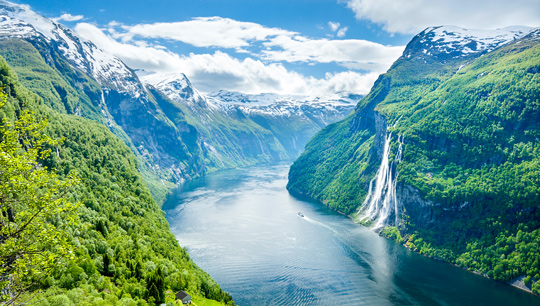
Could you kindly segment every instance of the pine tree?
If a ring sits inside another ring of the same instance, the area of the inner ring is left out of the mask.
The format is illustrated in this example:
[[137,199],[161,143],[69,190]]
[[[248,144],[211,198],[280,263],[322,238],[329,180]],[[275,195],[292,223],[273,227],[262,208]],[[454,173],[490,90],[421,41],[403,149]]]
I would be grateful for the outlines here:
[[160,265],[150,274],[150,276],[147,281],[147,285],[149,297],[153,297],[156,303],[163,303],[165,300],[165,291],[164,274]]

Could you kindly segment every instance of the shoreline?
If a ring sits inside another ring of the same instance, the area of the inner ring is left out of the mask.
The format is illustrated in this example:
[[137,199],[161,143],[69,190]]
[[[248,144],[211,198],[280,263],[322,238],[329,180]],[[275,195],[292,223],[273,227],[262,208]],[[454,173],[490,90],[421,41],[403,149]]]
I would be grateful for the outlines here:
[[[540,295],[533,293],[531,289],[525,285],[523,281],[526,276],[520,276],[516,278],[509,282],[504,282],[493,279],[486,275],[473,270],[467,268],[461,267],[451,262],[441,259],[432,257],[421,253],[410,248],[403,244],[398,242],[395,240],[383,235],[379,232],[375,232],[380,236],[404,247],[415,253],[428,258],[446,263],[461,269],[468,272],[481,276],[490,280],[508,285],[526,292],[532,295],[540,298]],[[339,213],[343,215],[348,217],[353,223],[358,224],[367,228],[371,230],[370,228],[360,223],[355,221],[352,215],[346,215],[336,210]]]
[[[381,237],[385,238],[408,249],[413,252],[425,257],[435,260],[441,261],[461,269],[468,272],[475,274],[494,281],[508,285],[526,292],[536,297],[540,298],[540,295],[533,293],[531,289],[526,286],[523,281],[526,276],[520,276],[516,278],[509,282],[504,282],[496,280],[487,276],[476,271],[461,267],[451,262],[442,259],[431,257],[413,250],[403,244],[383,235],[379,232],[373,232],[377,233]],[[365,227],[371,230],[370,228],[356,221],[352,215],[348,215],[340,211],[329,206],[325,203],[312,198],[311,197],[300,192],[294,191],[287,189],[292,196],[304,198],[308,198],[312,202],[321,204],[330,209],[340,214],[349,218],[351,222]]]

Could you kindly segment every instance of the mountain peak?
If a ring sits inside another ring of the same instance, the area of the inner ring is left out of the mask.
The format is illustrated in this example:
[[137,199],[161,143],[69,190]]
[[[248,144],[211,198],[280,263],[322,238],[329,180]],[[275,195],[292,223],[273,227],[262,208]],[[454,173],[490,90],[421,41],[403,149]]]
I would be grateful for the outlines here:
[[13,37],[17,38],[40,37],[47,41],[55,41],[60,52],[70,63],[75,68],[77,68],[93,76],[104,86],[117,89],[122,92],[128,93],[137,97],[143,94],[134,73],[117,57],[100,49],[92,43],[81,38],[74,32],[61,24],[40,15],[31,10],[29,6],[16,4],[2,0],[0,0],[0,38],[9,38]]
[[[25,5],[17,4],[2,0],[0,0],[0,15],[3,15],[3,22],[9,21],[20,20],[32,25],[33,29],[38,32],[49,38],[55,38],[53,33],[58,26],[58,24],[53,21],[38,14],[31,10],[29,6]],[[31,34],[32,31],[29,31],[23,34]],[[27,26],[24,28],[29,29]]]
[[525,36],[534,29],[530,27],[520,26],[514,26],[492,30],[468,29],[456,26],[449,25],[447,26],[441,26],[429,27],[414,37],[408,45],[404,53],[404,57],[410,57],[419,53],[434,56],[442,59],[463,57],[474,54],[490,52],[499,47],[510,42]]
[[159,89],[173,100],[180,101],[186,101],[195,102],[202,101],[203,99],[199,92],[194,88],[189,80],[184,73],[179,72],[163,73],[149,73],[145,71],[136,71],[139,77],[143,83],[149,84]]

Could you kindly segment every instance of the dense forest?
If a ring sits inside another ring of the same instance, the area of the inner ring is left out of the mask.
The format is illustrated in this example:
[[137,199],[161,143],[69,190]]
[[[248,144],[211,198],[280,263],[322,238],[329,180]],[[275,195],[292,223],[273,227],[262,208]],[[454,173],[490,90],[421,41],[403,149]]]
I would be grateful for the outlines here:
[[422,254],[445,260],[500,281],[509,282],[521,276],[533,293],[540,294],[540,174],[540,46],[537,33],[533,33],[490,52],[456,57],[443,52],[430,54],[419,44],[427,40],[420,35],[413,39],[402,56],[387,73],[381,75],[368,95],[360,101],[354,114],[342,121],[326,127],[309,142],[304,153],[291,167],[288,189],[293,193],[308,195],[339,211],[355,216],[367,195],[370,181],[374,177],[381,162],[381,139],[392,132],[390,163],[394,159],[398,146],[398,136],[402,139],[403,158],[397,167],[397,198],[401,200],[401,221],[397,224],[390,223],[381,233]]
[[0,85],[3,89],[0,115],[2,122],[0,129],[0,173],[2,177],[0,195],[2,203],[0,255],[3,259],[2,272],[2,300],[7,301],[16,296],[18,302],[29,301],[29,305],[149,305],[172,301],[177,290],[185,290],[195,298],[216,300],[224,304],[234,304],[230,295],[225,292],[203,271],[194,264],[186,250],[179,246],[161,210],[152,197],[140,173],[138,160],[126,144],[98,122],[52,110],[42,98],[20,85],[16,75],[4,60],[0,58]]

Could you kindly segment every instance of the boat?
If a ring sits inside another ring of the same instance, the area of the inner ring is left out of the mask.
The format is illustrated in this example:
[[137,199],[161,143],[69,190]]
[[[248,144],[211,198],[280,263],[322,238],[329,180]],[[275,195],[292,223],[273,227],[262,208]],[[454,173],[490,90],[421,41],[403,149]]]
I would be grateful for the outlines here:
[[298,212],[298,216],[300,217],[304,217],[304,215],[300,212]]

